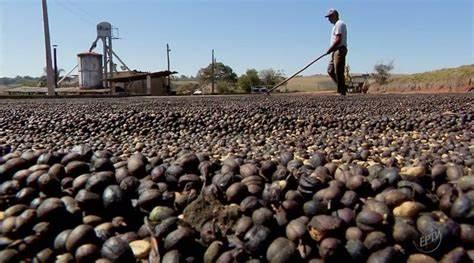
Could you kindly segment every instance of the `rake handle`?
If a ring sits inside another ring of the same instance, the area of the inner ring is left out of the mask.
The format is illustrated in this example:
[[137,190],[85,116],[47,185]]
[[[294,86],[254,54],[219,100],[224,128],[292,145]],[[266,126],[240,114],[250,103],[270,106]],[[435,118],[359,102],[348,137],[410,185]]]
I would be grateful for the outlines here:
[[305,70],[318,61],[325,56],[329,54],[325,53],[314,60],[310,62],[310,63],[300,70],[281,82],[277,84],[266,93],[269,94],[274,90],[286,83],[290,80],[292,79]]

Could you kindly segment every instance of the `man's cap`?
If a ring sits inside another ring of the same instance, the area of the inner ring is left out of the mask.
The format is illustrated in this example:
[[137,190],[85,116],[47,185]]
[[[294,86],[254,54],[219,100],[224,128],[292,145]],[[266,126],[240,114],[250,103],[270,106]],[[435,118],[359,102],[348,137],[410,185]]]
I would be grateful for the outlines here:
[[338,11],[335,9],[329,9],[326,15],[324,16],[327,17],[328,17],[334,14],[338,15]]

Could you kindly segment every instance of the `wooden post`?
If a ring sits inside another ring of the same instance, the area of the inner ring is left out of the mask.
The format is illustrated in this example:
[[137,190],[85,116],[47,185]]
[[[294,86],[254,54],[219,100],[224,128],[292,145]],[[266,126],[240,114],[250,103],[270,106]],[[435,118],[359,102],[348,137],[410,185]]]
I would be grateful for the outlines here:
[[111,35],[108,39],[108,50],[109,68],[110,75],[111,79],[113,77],[114,69],[113,56],[112,41],[112,37]]
[[43,18],[44,31],[45,39],[46,63],[46,67],[47,81],[48,93],[47,91],[48,96],[53,96],[55,95],[54,86],[54,75],[52,66],[51,49],[50,38],[49,25],[47,8],[47,4],[46,0],[42,0]]
[[58,79],[59,75],[58,75],[57,58],[57,45],[53,45],[53,49],[54,65],[54,86],[56,90],[58,87]]
[[103,47],[103,75],[104,80],[103,83],[104,88],[108,88],[108,80],[107,82],[108,76],[108,64],[107,57],[108,52],[107,45],[107,39],[106,37],[102,37]]
[[152,80],[150,75],[147,75],[146,80],[147,95],[152,95]]
[[212,49],[212,61],[211,66],[212,64],[211,68],[212,66],[211,73],[212,71],[211,76],[212,74],[211,79],[212,84],[211,89],[211,94],[214,94],[215,82],[214,62],[215,62],[214,55],[214,49]]
[[[170,74],[170,56],[169,56],[171,49],[170,50],[168,43],[167,46],[167,69]],[[166,89],[168,94],[170,93],[171,87],[171,80],[170,76],[172,75],[168,75],[167,80]]]

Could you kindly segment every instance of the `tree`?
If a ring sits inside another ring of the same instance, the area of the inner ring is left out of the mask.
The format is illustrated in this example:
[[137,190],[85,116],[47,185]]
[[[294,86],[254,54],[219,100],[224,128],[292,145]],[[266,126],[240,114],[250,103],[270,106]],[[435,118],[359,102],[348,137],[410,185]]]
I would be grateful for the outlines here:
[[228,81],[226,81],[220,80],[216,82],[216,88],[218,93],[222,94],[231,93],[235,93],[237,89],[236,84]]
[[277,84],[285,79],[284,75],[282,71],[276,71],[273,69],[268,69],[260,71],[259,76],[263,84],[267,86],[273,86]]
[[172,79],[178,81],[194,81],[195,79],[192,75],[188,76],[187,76],[183,74],[182,74],[178,76],[171,76]]
[[[39,81],[38,86],[42,87],[46,87],[47,85],[47,70],[45,66],[43,69],[43,74],[40,78]],[[65,70],[60,68],[57,72],[57,77],[56,75],[58,82],[60,81],[63,76],[60,75],[65,72]],[[69,78],[64,79],[67,81],[68,79]]]
[[[237,82],[237,75],[236,75],[231,67],[220,62],[218,62],[214,64],[214,71],[215,81],[223,81],[234,84]],[[211,83],[212,79],[212,64],[209,64],[208,66],[199,70],[197,74],[197,78],[198,78],[200,83],[203,85]]]
[[393,61],[391,61],[391,62],[387,64],[381,63],[376,64],[374,67],[375,74],[374,72],[373,75],[373,76],[378,84],[385,84],[391,75],[390,72],[394,68]]
[[258,75],[258,71],[255,69],[248,69],[245,74],[241,75],[238,80],[238,85],[240,89],[246,92],[250,92],[251,91],[251,87],[254,86],[261,85],[261,81]]

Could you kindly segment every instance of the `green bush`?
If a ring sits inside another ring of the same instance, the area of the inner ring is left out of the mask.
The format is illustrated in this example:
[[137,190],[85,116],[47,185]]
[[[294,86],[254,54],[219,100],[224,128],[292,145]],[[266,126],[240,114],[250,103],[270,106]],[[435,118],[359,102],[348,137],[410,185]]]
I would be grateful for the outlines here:
[[391,76],[390,71],[394,69],[393,61],[387,64],[380,63],[375,65],[374,67],[375,73],[373,73],[373,76],[377,83],[380,84],[385,84],[390,77]]
[[234,83],[226,81],[217,81],[216,85],[217,91],[218,93],[223,94],[227,94],[238,93],[238,89],[236,85]]

